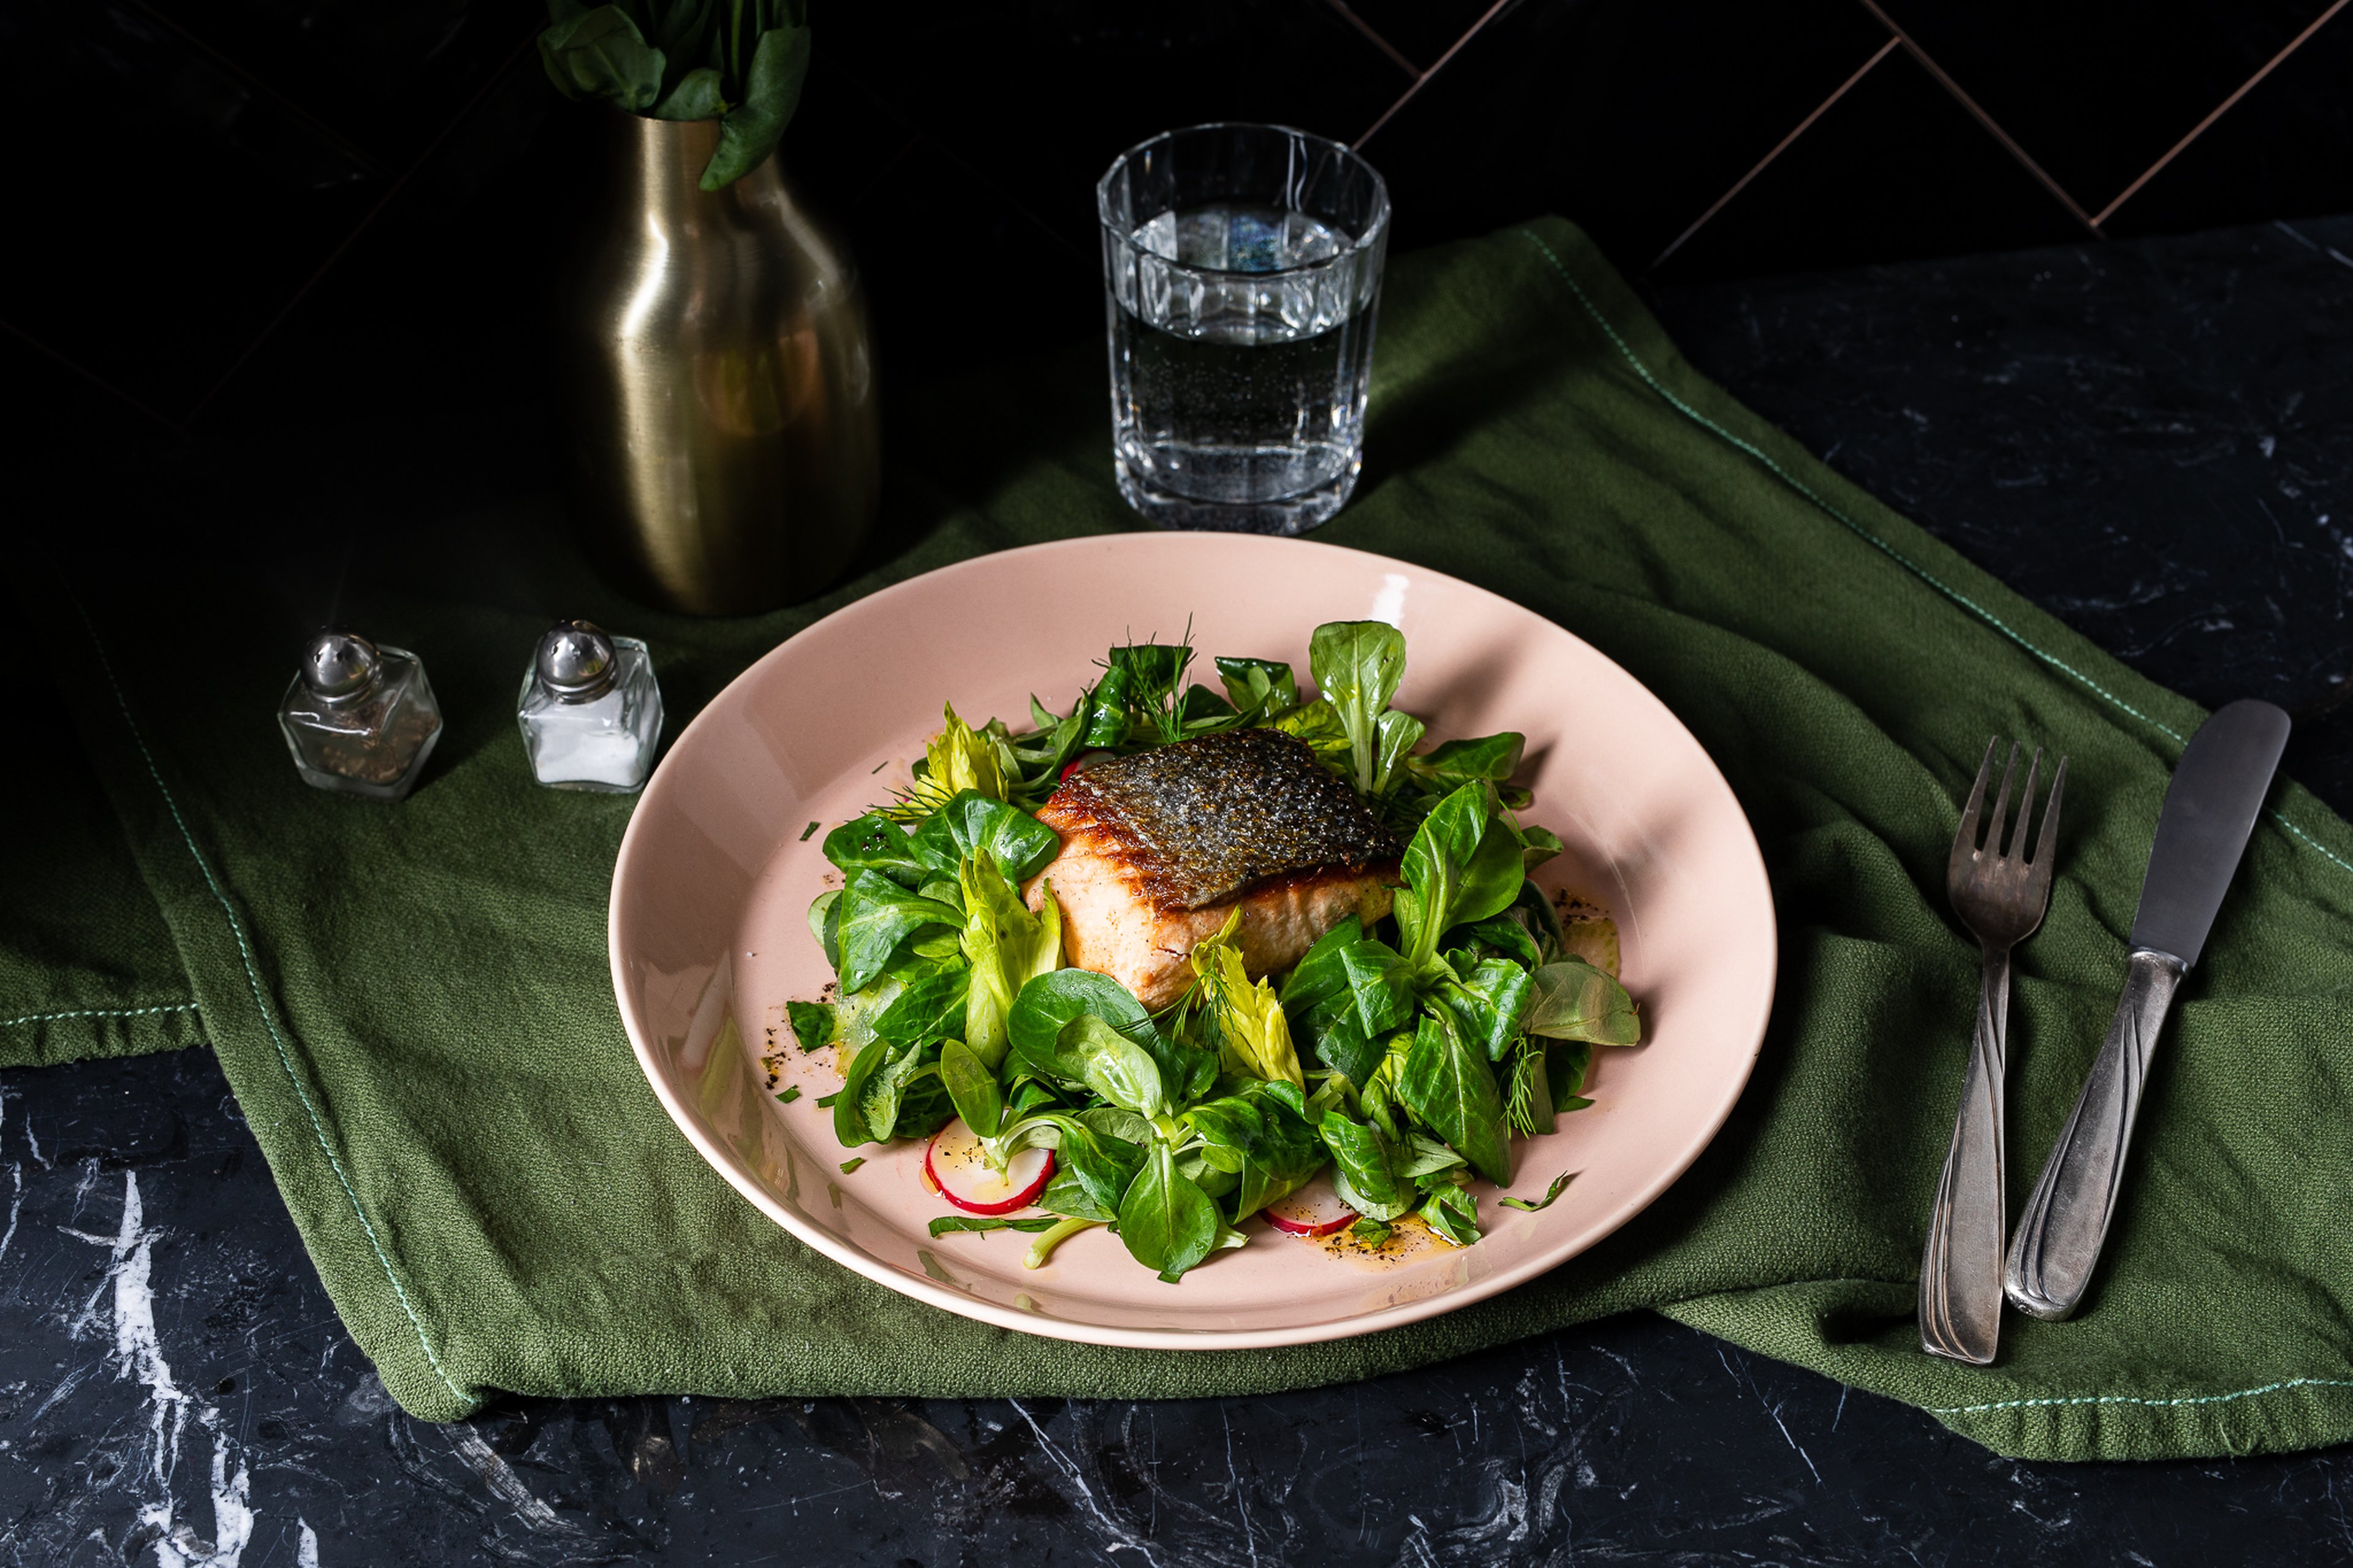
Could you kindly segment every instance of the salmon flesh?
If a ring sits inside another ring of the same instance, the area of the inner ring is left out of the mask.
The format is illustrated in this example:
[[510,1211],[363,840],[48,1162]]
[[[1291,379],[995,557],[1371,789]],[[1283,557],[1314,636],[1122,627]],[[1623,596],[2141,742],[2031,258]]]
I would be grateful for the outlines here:
[[1237,905],[1243,911],[1236,942],[1253,979],[1289,968],[1327,931],[1353,913],[1369,924],[1389,912],[1401,848],[1348,785],[1324,768],[1305,742],[1277,731],[1245,728],[1097,763],[1066,778],[1037,816],[1061,837],[1061,850],[1025,890],[1031,908],[1042,908],[1048,884],[1060,907],[1067,963],[1116,978],[1152,1010],[1176,1001],[1191,983],[1188,955],[1197,942],[1219,931]]

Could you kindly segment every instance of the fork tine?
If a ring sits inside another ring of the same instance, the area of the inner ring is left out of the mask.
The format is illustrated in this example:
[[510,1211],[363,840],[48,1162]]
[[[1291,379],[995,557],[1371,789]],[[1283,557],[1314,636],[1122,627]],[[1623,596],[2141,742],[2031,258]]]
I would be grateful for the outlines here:
[[1996,802],[1987,826],[1986,850],[1989,858],[2001,858],[2004,838],[2010,836],[2009,808],[2020,746],[2018,742],[2011,742]]
[[1963,812],[1955,841],[1954,858],[1957,863],[1968,859],[1976,851],[1980,811],[1995,752],[2000,742],[1997,736],[1989,742]]
[[2061,807],[2067,764],[2067,758],[2063,753],[2057,763],[2041,826],[2035,838],[2031,860],[2031,882],[2038,896],[2047,896],[2052,875],[2052,854]]
[[1974,873],[1977,856],[1977,840],[1982,805],[1995,750],[1999,743],[1998,737],[1989,742],[1966,803],[1948,858],[1947,876],[1948,889],[1957,889]]
[[2005,858],[2024,861],[2029,831],[2037,798],[2037,784],[2042,749],[2037,746],[2032,753],[2020,799],[2019,816],[2010,826],[2009,841],[2004,849]]

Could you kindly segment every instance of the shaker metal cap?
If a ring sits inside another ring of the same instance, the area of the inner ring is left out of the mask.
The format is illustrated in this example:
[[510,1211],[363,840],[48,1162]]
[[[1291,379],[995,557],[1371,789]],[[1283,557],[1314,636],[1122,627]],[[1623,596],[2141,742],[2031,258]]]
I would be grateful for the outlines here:
[[299,673],[305,687],[315,697],[330,705],[349,702],[374,688],[381,668],[381,655],[367,638],[332,626],[317,633],[305,647]]
[[616,652],[610,637],[598,626],[586,619],[561,619],[539,640],[534,661],[535,676],[543,687],[564,702],[587,701],[602,695],[611,688],[616,678]]

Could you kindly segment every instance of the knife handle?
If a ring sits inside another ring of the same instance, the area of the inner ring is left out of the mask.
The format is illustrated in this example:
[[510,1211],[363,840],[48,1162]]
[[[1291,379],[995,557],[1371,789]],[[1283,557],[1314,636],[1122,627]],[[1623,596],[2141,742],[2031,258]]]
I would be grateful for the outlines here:
[[1979,1365],[1991,1363],[1997,1352],[2003,1292],[2002,1264],[2006,1205],[2003,1149],[2005,1054],[2010,963],[2009,949],[1987,946],[1982,953],[1980,1000],[1948,1154],[1933,1204],[1922,1266],[1918,1319],[1923,1348],[1931,1353]]
[[2139,948],[2129,954],[2126,982],[2113,1021],[2084,1090],[2040,1177],[2010,1242],[2004,1279],[2005,1295],[2018,1310],[2042,1320],[2063,1320],[2074,1311],[2088,1285],[2119,1201],[2130,1140],[2153,1051],[2186,965],[2169,954]]

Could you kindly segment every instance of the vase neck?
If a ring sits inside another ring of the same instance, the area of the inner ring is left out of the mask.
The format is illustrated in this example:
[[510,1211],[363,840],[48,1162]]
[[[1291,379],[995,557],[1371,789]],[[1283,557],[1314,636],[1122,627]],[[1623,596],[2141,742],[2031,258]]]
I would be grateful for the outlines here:
[[721,139],[718,120],[666,121],[623,113],[614,115],[618,143],[617,164],[622,188],[649,210],[685,212],[698,204],[735,203],[750,198],[771,200],[783,195],[778,158],[774,154],[738,180],[712,194],[702,191],[700,181]]

